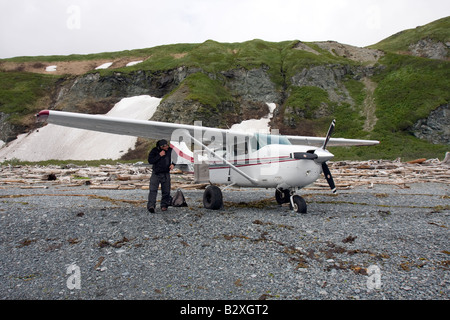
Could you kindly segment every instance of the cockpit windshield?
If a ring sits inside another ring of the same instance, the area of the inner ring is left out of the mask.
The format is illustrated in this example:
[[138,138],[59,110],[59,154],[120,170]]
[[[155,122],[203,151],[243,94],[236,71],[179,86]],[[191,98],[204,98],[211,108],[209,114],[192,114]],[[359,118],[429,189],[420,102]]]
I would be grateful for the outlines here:
[[290,145],[291,145],[290,141],[285,137],[283,136],[266,134],[256,133],[251,140],[251,144],[254,149],[255,147],[257,151],[258,150],[267,145],[275,144]]

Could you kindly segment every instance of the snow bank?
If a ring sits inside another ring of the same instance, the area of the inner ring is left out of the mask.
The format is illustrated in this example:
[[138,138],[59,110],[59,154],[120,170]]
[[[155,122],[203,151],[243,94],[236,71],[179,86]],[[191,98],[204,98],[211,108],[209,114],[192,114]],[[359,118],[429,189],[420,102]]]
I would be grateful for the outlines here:
[[[15,158],[24,161],[67,160],[87,160],[110,159],[118,159],[130,149],[134,149],[138,137],[110,134],[71,128],[49,124],[41,128],[30,133],[21,135],[15,140],[0,149],[0,161],[8,160]],[[125,98],[115,105],[107,115],[117,117],[145,120],[151,119],[159,104],[161,99],[148,96],[135,96],[137,97]]]
[[269,123],[272,117],[273,117],[273,113],[276,107],[276,103],[267,103],[268,106],[270,111],[268,115],[258,120],[258,119],[245,120],[238,124],[231,126],[230,130],[261,133],[270,133],[270,128]]

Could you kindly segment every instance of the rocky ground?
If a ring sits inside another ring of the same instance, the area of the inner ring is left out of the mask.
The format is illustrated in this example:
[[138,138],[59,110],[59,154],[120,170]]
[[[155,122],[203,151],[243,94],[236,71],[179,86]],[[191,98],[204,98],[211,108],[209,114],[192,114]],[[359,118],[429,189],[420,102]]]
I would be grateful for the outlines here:
[[[19,179],[11,174],[25,168],[2,167],[0,186],[0,217],[2,228],[0,239],[0,298],[8,300],[48,299],[53,300],[75,299],[215,300],[418,300],[448,300],[450,291],[449,264],[449,182],[413,179],[395,183],[393,177],[377,182],[391,169],[380,161],[378,169],[365,168],[370,163],[360,163],[359,173],[367,173],[351,180],[356,184],[346,186],[339,173],[355,166],[333,163],[333,171],[340,186],[339,195],[334,195],[319,183],[301,191],[308,204],[308,215],[294,214],[288,207],[275,204],[273,190],[257,189],[230,189],[224,192],[224,210],[210,211],[203,208],[201,186],[187,180],[190,175],[174,174],[175,188],[182,186],[189,207],[169,209],[168,213],[148,214],[145,209],[147,189],[131,183],[145,167],[130,166],[135,172],[121,173],[105,171],[104,181],[99,183],[101,174],[86,180],[79,171],[71,173],[71,180],[57,172],[43,180],[43,174],[49,175],[49,168],[35,168],[43,171]],[[424,168],[444,169],[440,164],[399,164],[416,169],[403,170],[425,178],[428,174]],[[93,168],[81,168],[87,172],[98,172]],[[53,170],[82,170],[79,168],[51,169]],[[448,174],[448,168],[439,175]]]

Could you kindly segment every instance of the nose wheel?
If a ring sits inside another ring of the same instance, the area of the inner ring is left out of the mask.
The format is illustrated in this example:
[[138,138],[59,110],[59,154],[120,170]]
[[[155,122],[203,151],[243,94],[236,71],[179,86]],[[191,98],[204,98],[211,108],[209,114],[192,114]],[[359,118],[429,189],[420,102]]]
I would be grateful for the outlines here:
[[307,206],[306,202],[301,196],[297,195],[294,194],[295,191],[287,190],[289,189],[276,189],[275,196],[277,203],[281,205],[287,203],[291,204],[290,205],[290,209],[293,210],[298,213],[306,214],[307,212]]
[[301,196],[297,195],[294,195],[290,197],[290,208],[296,212],[299,213],[306,214],[307,212],[307,206],[306,202]]

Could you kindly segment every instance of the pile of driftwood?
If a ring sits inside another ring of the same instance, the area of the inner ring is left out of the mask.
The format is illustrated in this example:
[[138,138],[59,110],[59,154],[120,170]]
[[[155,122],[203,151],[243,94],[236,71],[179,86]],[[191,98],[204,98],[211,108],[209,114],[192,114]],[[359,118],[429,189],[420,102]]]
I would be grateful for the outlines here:
[[[432,182],[437,183],[450,183],[450,162],[437,160],[439,159],[419,159],[407,162],[402,162],[398,159],[395,161],[379,160],[375,161],[348,161],[332,162],[328,163],[334,179],[337,188],[340,189],[350,188],[356,186],[366,185],[370,187],[376,184],[383,184],[394,185],[403,188],[407,188],[407,184]],[[310,188],[324,187],[329,188],[328,184],[324,181],[319,180]]]
[[[0,167],[0,189],[4,189],[10,186],[17,186],[23,189],[30,189],[47,188],[53,185],[62,185],[66,187],[72,187],[87,186],[92,189],[148,189],[151,172],[151,167],[143,165],[121,164],[115,165],[103,165],[96,167],[69,165],[62,166],[50,165],[51,166],[5,165]],[[193,183],[193,174],[185,173],[180,170],[175,169],[172,173],[172,188],[197,188],[202,186]]]
[[[72,187],[87,186],[93,189],[148,189],[151,172],[151,167],[146,165],[119,164],[115,165],[104,165],[93,167],[68,165],[64,166],[46,166],[4,165],[0,166],[0,190],[13,186],[25,189],[46,188],[53,185],[62,185],[66,187]],[[328,163],[337,187],[341,189],[364,185],[371,187],[376,184],[386,184],[395,185],[401,188],[413,183],[433,182],[440,183],[450,183],[450,163],[446,161],[419,159],[409,162],[380,160],[374,161],[344,161]],[[194,173],[188,173],[175,169],[172,173],[172,189],[204,189],[207,185],[194,183]],[[329,188],[325,179],[321,178],[307,189],[316,189]]]

